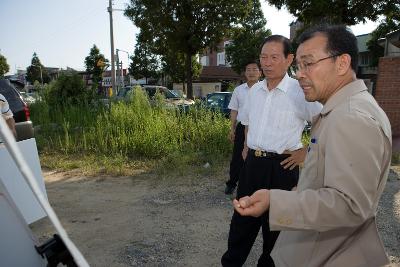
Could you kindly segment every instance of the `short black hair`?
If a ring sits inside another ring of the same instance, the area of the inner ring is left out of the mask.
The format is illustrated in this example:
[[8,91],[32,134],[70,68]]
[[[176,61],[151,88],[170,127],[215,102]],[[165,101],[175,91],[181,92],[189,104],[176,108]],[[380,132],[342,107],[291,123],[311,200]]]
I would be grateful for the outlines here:
[[322,25],[317,25],[307,30],[300,35],[299,40],[299,45],[308,40],[314,37],[319,34],[324,35],[327,39],[326,51],[331,55],[339,55],[346,54],[350,55],[351,59],[351,67],[355,73],[357,73],[358,63],[358,51],[357,40],[354,34],[344,25],[336,25],[320,24]]
[[261,70],[261,66],[260,65],[259,60],[255,59],[250,59],[246,61],[245,61],[243,65],[243,69],[245,70],[248,65],[251,64],[256,64],[259,69]]
[[271,35],[266,38],[265,38],[263,43],[260,48],[260,52],[262,49],[262,48],[266,43],[271,42],[277,42],[282,44],[283,46],[283,52],[286,59],[291,52],[291,43],[289,39],[281,35]]

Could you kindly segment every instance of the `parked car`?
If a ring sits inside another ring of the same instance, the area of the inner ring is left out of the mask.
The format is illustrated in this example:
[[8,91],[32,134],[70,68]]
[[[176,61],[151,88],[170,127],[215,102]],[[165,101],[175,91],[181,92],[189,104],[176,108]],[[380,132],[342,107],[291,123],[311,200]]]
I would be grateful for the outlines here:
[[37,93],[33,93],[21,92],[20,90],[20,94],[25,102],[29,105],[36,102],[38,100],[40,100],[40,98]]
[[[190,106],[194,104],[193,100],[183,98],[178,95],[174,92],[163,86],[151,85],[142,85],[143,90],[145,91],[151,100],[153,100],[157,92],[158,92],[164,95],[167,107],[168,106],[170,106],[177,107],[185,111],[187,111],[188,110]],[[125,99],[125,100],[129,98],[132,93],[133,88],[135,88],[135,86],[131,87],[132,86],[121,88],[117,95],[117,99],[121,100]]]
[[20,94],[16,89],[9,81],[5,79],[0,79],[0,93],[5,97],[9,104],[10,108],[13,113],[15,122],[15,126],[17,134],[17,141],[28,139],[34,137],[34,131],[32,123],[30,119],[30,114],[29,109],[26,103]]
[[229,118],[230,114],[230,110],[228,107],[230,100],[232,96],[232,92],[213,92],[215,93],[211,93],[207,94],[206,99],[206,104],[205,102],[206,107],[214,111],[221,112],[225,117]]

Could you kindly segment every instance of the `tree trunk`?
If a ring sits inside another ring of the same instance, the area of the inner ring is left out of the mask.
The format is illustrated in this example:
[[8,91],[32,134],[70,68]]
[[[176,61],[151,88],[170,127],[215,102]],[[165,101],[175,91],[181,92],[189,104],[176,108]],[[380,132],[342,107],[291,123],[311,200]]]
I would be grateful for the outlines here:
[[193,99],[193,95],[192,80],[192,54],[189,52],[187,52],[186,55],[186,61],[185,65],[187,76],[186,74],[187,84],[187,98],[192,99]]
[[[184,68],[182,75],[182,84],[183,92],[187,97],[186,82],[186,75],[185,71],[186,71]],[[185,63],[186,65],[186,60]]]

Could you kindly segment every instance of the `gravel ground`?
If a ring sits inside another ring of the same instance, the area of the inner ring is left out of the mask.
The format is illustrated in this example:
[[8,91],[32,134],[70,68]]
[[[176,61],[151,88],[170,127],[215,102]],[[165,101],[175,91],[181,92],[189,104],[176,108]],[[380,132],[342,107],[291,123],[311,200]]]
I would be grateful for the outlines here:
[[385,247],[393,266],[400,266],[400,167],[392,168],[389,176],[387,182],[385,189],[380,200],[378,211],[377,218],[378,229]]
[[[228,172],[226,168],[216,175],[199,174],[192,177],[163,177],[150,173],[141,173],[134,177],[82,177],[79,172],[65,173],[47,173],[45,177],[48,196],[51,203],[71,238],[86,257],[91,266],[220,266],[220,259],[226,248],[230,220],[232,213],[231,199],[223,194],[225,180]],[[385,191],[380,202],[378,216],[378,227],[391,262],[391,267],[400,266],[400,167],[394,167],[389,177]],[[31,225],[33,231],[41,242],[45,240],[53,234],[54,230],[46,218]],[[245,266],[255,266],[262,247],[261,239],[259,235]]]

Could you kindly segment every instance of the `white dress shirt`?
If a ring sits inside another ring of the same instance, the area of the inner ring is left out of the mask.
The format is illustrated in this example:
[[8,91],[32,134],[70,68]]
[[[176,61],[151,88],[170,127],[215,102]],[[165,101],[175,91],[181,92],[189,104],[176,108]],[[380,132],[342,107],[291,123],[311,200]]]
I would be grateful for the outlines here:
[[281,154],[286,150],[294,151],[302,147],[301,136],[306,121],[311,121],[313,116],[319,114],[322,108],[321,104],[317,102],[307,102],[298,81],[290,77],[287,73],[275,89],[268,90],[266,80],[261,81],[254,85],[248,95],[243,112],[243,118],[240,123],[248,125],[247,142],[247,146],[252,149],[259,149],[265,151]]
[[241,122],[243,119],[243,110],[245,103],[247,99],[248,93],[250,90],[250,88],[247,83],[243,83],[234,89],[230,102],[228,106],[229,109],[234,110],[238,112],[236,120],[238,121],[236,122]]

